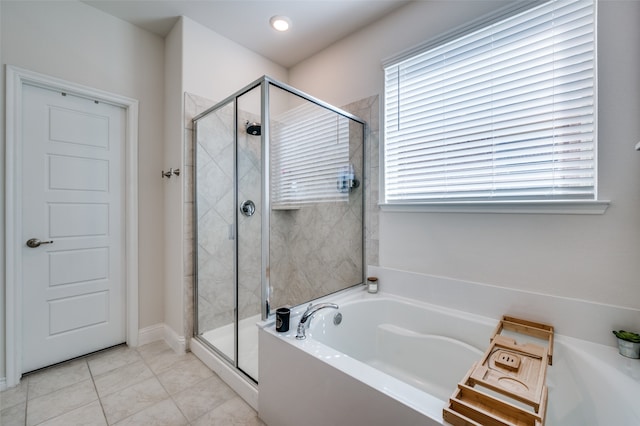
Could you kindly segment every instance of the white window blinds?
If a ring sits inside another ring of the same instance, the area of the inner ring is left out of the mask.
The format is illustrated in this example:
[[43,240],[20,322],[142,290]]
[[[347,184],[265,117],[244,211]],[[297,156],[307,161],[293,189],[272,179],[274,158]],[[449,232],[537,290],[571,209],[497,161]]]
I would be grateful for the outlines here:
[[271,178],[272,204],[276,207],[331,201],[348,201],[349,190],[340,186],[341,176],[345,176],[349,169],[349,120],[327,109],[307,103],[283,113],[271,122],[271,142],[272,169]]
[[389,66],[385,67],[385,198],[388,203],[464,201],[550,200],[594,199],[596,184],[596,155],[594,109],[594,3],[590,0],[561,0],[548,2]]

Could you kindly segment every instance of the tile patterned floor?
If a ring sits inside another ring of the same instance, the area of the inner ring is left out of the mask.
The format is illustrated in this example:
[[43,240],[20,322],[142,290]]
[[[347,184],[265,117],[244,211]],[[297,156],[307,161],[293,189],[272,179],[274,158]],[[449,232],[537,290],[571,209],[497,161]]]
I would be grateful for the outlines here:
[[4,426],[27,426],[44,425],[48,426],[161,425],[173,426],[186,425],[200,426],[213,425],[265,426],[258,418],[257,413],[214,373],[191,353],[179,355],[163,342],[155,342],[136,348],[121,346],[45,369],[25,376],[19,386],[0,393],[0,424]]

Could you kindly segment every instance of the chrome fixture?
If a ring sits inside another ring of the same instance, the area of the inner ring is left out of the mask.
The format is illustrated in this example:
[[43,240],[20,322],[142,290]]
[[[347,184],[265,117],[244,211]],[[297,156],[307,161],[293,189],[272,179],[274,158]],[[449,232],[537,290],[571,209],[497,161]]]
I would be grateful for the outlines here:
[[334,325],[338,326],[339,325],[341,324],[343,318],[341,313],[339,312],[335,314],[333,320]]
[[313,316],[320,310],[327,308],[339,309],[338,305],[334,303],[322,303],[315,305],[310,303],[305,311],[302,316],[298,324],[297,331],[296,339],[301,340],[306,339],[305,331],[307,327],[308,327]]
[[51,244],[55,241],[52,240],[48,241],[40,241],[39,239],[35,238],[30,238],[26,243],[27,246],[31,248],[36,248],[43,244]]
[[162,178],[166,177],[166,178],[170,179],[172,175],[179,176],[180,174],[180,169],[176,169],[170,168],[166,173],[163,169],[162,174]]
[[247,200],[242,202],[240,206],[240,210],[243,215],[248,217],[252,216],[255,212],[256,208],[254,202],[250,200]]
[[256,136],[262,135],[261,134],[261,124],[256,122],[251,122],[247,121],[245,124],[246,132],[251,135]]
[[360,182],[355,176],[355,170],[353,164],[349,164],[349,165],[341,168],[339,176],[337,183],[337,188],[338,192],[343,193],[351,192],[354,189],[360,187]]

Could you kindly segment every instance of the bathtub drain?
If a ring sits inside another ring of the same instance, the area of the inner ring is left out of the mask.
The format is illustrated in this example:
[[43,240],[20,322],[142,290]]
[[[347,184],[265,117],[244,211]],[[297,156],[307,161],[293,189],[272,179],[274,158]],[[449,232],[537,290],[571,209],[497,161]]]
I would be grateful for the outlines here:
[[342,314],[338,312],[338,313],[335,314],[333,320],[334,325],[339,325],[342,321]]

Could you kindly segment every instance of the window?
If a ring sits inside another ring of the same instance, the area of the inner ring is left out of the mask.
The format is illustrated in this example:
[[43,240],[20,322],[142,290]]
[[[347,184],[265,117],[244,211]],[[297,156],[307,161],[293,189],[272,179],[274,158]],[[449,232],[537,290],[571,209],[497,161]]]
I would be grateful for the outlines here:
[[347,202],[349,198],[348,178],[353,174],[353,167],[349,162],[349,120],[332,111],[310,103],[305,103],[281,114],[271,122],[271,141],[272,169],[271,178],[272,202],[275,208],[321,202]]
[[595,88],[595,34],[594,2],[590,0],[559,0],[545,3],[445,42],[420,53],[385,66],[385,144],[384,148],[385,202],[389,204],[470,201],[507,201],[596,200]]

